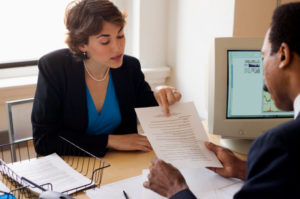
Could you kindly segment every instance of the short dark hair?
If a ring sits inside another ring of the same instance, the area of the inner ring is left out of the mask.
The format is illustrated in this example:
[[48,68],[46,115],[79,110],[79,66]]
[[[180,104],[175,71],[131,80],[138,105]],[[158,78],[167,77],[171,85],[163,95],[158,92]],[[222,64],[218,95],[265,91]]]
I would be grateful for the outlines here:
[[270,30],[269,40],[271,44],[271,54],[278,52],[278,51],[280,47],[283,42],[287,43],[291,50],[291,51],[296,52],[300,57],[300,2],[296,2],[292,3],[284,4],[278,7],[274,12],[271,25]]
[[125,23],[125,17],[115,5],[111,1],[107,0],[77,0],[73,1],[67,6],[65,14],[65,24],[68,31],[67,34],[66,42],[70,50],[73,54],[78,60],[82,60],[88,58],[78,49],[79,45],[88,44],[88,40],[89,36],[98,34],[102,30],[103,22],[104,21],[112,23],[121,27],[124,27]]

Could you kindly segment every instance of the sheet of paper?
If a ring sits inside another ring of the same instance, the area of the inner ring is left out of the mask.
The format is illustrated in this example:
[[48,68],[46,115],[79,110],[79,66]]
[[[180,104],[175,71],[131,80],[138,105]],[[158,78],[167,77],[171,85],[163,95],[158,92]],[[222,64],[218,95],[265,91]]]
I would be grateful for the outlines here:
[[141,199],[143,186],[142,183],[142,174],[138,176],[134,177],[113,183],[101,186],[98,188],[92,189],[85,191],[86,193],[91,199],[95,198],[101,198],[118,199],[122,199],[126,197],[123,194],[123,190],[125,190],[130,199]]
[[142,127],[152,146],[155,152],[159,158],[170,163],[179,168],[195,168],[211,166],[216,167],[223,167],[213,152],[209,151],[204,145],[204,141],[208,141],[208,138],[198,114],[196,109],[192,101],[187,103],[177,103],[169,107],[170,112],[170,116],[168,117],[163,113],[161,107],[157,107],[139,108],[135,109],[137,115]]
[[[4,192],[10,192],[10,191],[6,185],[0,181],[0,191],[1,191]],[[2,193],[0,192],[0,196]]]
[[[18,176],[26,178],[38,185],[41,185],[47,183],[51,183],[53,187],[53,191],[62,192],[85,185],[91,184],[91,180],[81,174],[68,165],[64,160],[55,153],[44,157],[27,160],[22,161],[11,164],[7,164],[9,168],[11,168]],[[41,190],[36,188],[31,189],[37,193],[41,193]],[[68,192],[68,195],[76,191]],[[91,186],[94,184],[92,182]]]
[[[185,178],[188,185],[190,189],[194,194],[197,198],[214,199],[232,199],[234,194],[243,186],[243,181],[236,179],[230,179],[224,178],[207,169],[203,168],[199,168],[195,169],[179,169]],[[143,187],[142,196],[143,199],[165,199],[165,198],[150,190]],[[143,170],[143,181],[146,181],[149,170]]]

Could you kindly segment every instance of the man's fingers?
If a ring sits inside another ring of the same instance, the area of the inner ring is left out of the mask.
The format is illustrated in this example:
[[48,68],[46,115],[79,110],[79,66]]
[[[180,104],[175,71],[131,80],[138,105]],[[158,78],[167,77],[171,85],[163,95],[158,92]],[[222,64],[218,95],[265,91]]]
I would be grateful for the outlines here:
[[152,158],[151,163],[154,164],[158,161],[158,158]]
[[218,150],[222,149],[222,147],[216,145],[210,142],[205,142],[205,146],[210,150],[216,153],[217,153]]
[[205,167],[208,169],[220,175],[223,173],[224,169],[223,168],[211,167]]
[[150,185],[149,181],[145,181],[143,184],[144,187],[148,189],[150,189]]
[[208,169],[214,172],[216,172],[216,167],[205,167]]
[[143,184],[144,187],[153,191],[161,195],[166,197],[167,196],[166,191],[164,187],[157,185],[159,184],[154,183],[154,184],[149,182],[152,182],[150,181],[145,181]]

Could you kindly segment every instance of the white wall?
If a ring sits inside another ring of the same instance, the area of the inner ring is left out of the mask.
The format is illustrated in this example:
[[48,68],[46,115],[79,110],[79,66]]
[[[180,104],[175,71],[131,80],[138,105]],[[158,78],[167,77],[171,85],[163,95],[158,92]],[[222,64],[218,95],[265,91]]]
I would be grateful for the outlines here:
[[140,0],[140,59],[142,66],[147,68],[152,67],[157,67],[166,66],[167,60],[167,36],[168,12],[169,0]]
[[126,43],[127,41],[125,52],[136,57],[140,59],[142,67],[147,68],[156,68],[166,66],[167,60],[167,28],[168,12],[169,0],[111,0],[116,4],[120,10],[124,10],[127,12],[128,16],[126,20],[127,24],[125,28],[126,36]]
[[168,36],[167,63],[171,68],[172,74],[169,84],[174,85],[182,92],[183,96],[182,101],[194,101],[201,118],[207,118],[207,104],[209,61],[210,51],[210,44],[213,38],[219,36],[232,36],[233,30],[234,0],[169,0],[168,31]]
[[136,57],[139,57],[139,34],[140,4],[140,0],[111,0],[121,11],[126,13],[127,14],[125,31],[126,39],[126,44],[125,53]]

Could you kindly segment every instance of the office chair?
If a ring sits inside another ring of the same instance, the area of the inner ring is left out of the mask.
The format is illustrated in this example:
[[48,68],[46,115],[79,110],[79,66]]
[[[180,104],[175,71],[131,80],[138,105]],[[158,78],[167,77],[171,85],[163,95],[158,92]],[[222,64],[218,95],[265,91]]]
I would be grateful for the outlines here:
[[[24,99],[11,101],[7,101],[6,104],[7,113],[8,119],[8,125],[9,141],[10,143],[15,143],[20,142],[26,140],[32,139],[32,134],[31,115],[33,103],[33,98],[27,98],[29,99]],[[11,147],[12,160],[16,162],[16,156],[15,151],[14,144],[12,144]]]

